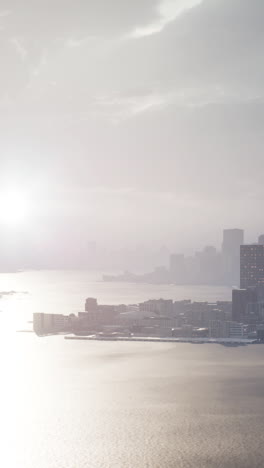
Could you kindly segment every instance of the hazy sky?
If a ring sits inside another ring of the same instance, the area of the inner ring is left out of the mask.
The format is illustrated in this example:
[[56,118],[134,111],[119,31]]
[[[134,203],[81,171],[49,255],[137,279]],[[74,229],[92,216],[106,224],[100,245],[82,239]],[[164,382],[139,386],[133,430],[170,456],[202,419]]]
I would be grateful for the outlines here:
[[152,243],[179,246],[180,251],[188,246],[219,242],[222,227],[246,227],[250,240],[264,229],[262,211],[264,186],[263,182],[264,62],[264,1],[259,0],[0,0],[0,127],[1,187],[15,186],[31,200],[33,209],[26,229],[47,235],[62,229],[72,229],[91,240],[115,244]]

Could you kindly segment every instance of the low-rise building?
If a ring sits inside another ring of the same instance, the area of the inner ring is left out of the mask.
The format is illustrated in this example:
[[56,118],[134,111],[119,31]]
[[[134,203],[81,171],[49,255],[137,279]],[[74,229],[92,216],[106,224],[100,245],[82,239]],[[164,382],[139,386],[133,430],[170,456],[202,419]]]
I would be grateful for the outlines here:
[[45,335],[65,332],[69,330],[69,321],[70,321],[69,317],[61,314],[53,314],[37,313],[33,313],[33,329],[36,334],[41,336]]
[[209,336],[212,338],[243,338],[244,336],[244,327],[242,323],[227,321],[214,320],[210,322],[209,331]]

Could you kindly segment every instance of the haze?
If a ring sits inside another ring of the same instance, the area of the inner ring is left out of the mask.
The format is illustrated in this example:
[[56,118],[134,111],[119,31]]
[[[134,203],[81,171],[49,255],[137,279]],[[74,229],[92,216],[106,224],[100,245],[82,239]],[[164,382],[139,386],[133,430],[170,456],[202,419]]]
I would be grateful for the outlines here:
[[[254,241],[263,230],[260,217],[263,197],[263,94],[264,72],[263,57],[264,33],[263,26],[264,0],[177,0],[173,1],[141,0],[92,0],[61,1],[57,0],[0,0],[0,119],[0,154],[1,160],[0,183],[3,200],[10,189],[28,202],[27,215],[23,220],[16,216],[17,205],[11,204],[1,209],[10,214],[0,216],[2,241],[21,251],[28,245],[33,259],[42,252],[51,260],[55,250],[62,246],[69,251],[76,245],[94,241],[104,246],[120,247],[142,244],[155,247],[165,244],[174,250],[181,251],[209,243],[219,245],[223,227],[241,227],[246,229],[249,241]],[[7,222],[19,218],[19,223]]]

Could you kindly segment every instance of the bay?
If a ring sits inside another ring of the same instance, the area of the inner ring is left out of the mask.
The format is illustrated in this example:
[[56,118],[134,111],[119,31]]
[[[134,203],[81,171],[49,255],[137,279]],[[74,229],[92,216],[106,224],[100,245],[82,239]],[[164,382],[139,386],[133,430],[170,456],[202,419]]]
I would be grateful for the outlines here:
[[195,345],[189,344],[67,341],[62,336],[39,338],[31,333],[15,333],[19,327],[28,327],[34,311],[70,313],[82,310],[86,296],[96,296],[101,303],[133,303],[150,298],[160,298],[207,300],[230,300],[231,291],[227,288],[161,286],[103,283],[99,281],[100,274],[92,272],[58,272],[52,271],[0,275],[1,291],[17,291],[18,294],[4,295],[0,302],[2,331],[0,345],[1,379],[0,393],[1,429],[1,465],[7,468],[143,468],[190,468],[233,467],[252,468],[264,466],[263,443],[264,435],[264,374],[263,345],[254,345],[238,348],[228,348],[218,345]]

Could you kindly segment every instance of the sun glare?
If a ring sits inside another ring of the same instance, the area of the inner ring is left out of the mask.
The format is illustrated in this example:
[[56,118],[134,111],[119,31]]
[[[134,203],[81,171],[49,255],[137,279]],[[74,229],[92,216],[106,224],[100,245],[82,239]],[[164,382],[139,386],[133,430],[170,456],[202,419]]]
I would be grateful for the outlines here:
[[17,226],[25,222],[30,210],[29,202],[27,198],[24,193],[19,191],[13,190],[7,190],[9,191],[0,192],[0,223],[9,226]]

